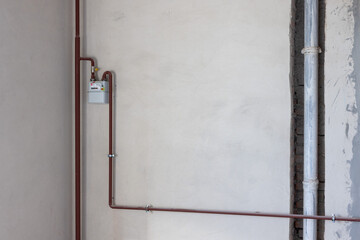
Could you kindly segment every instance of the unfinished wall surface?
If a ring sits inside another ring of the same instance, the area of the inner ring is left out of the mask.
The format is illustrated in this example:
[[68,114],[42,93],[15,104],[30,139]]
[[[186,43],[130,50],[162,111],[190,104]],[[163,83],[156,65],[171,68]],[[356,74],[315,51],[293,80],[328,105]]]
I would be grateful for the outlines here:
[[[86,23],[83,37],[86,47],[83,55],[96,56],[101,70],[113,70],[116,74],[116,197],[117,203],[144,206],[148,204],[158,207],[172,207],[275,212],[288,213],[290,209],[290,137],[291,103],[289,80],[290,64],[289,30],[291,1],[281,0],[263,1],[257,0],[231,1],[211,0],[191,1],[176,0],[172,1],[164,0],[147,1],[141,0],[106,0],[102,1],[87,1],[84,8]],[[152,213],[112,210],[108,206],[107,114],[108,105],[84,105],[84,180],[84,235],[87,240],[103,239],[132,240],[204,239],[209,240],[228,239],[289,239],[289,220],[281,219],[166,213]],[[87,79],[83,79],[85,88]]]
[[0,11],[0,71],[1,81],[0,96],[0,197],[0,238],[10,240],[70,240],[72,235],[72,184],[71,126],[72,40],[72,1],[54,0],[15,1],[11,0],[2,0]]
[[[293,35],[293,56],[292,63],[293,69],[292,73],[293,89],[293,108],[294,130],[293,140],[294,142],[294,165],[293,163],[294,180],[293,184],[294,188],[293,214],[303,214],[303,193],[304,161],[304,56],[301,52],[304,47],[304,0],[294,0],[294,8],[293,22],[294,26]],[[324,215],[324,205],[325,169],[325,134],[324,113],[325,109],[324,98],[324,61],[325,53],[323,52],[319,57],[319,75],[318,88],[319,86],[318,108],[319,112],[318,117],[319,128],[318,129],[318,178],[319,182],[318,189],[318,215]],[[319,0],[319,45],[323,50],[325,47],[325,22],[326,0]],[[303,239],[303,219],[297,219],[294,221],[293,238],[295,240]],[[317,240],[324,240],[324,231],[325,221],[318,221],[317,236]]]
[[[325,124],[326,128],[325,147],[326,170],[325,203],[325,209],[327,215],[335,214],[343,216],[360,216],[360,179],[359,175],[360,159],[360,143],[358,109],[360,102],[360,93],[359,78],[360,74],[359,64],[360,62],[359,47],[360,18],[358,1],[346,0],[327,0],[326,23],[326,43],[325,66]],[[325,239],[351,239],[355,240],[360,238],[360,227],[359,223],[338,223],[327,222],[325,228]]]

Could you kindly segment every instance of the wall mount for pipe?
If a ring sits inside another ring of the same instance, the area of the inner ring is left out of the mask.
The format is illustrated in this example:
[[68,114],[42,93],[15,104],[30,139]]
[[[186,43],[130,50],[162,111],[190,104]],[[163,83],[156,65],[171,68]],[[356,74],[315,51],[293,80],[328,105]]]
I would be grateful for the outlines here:
[[145,206],[145,212],[150,213],[148,212],[152,213],[151,208],[154,207],[150,204],[149,204]]
[[315,47],[315,46],[313,47],[306,47],[302,49],[301,53],[305,55],[308,54],[317,54],[322,53],[322,51],[320,47]]

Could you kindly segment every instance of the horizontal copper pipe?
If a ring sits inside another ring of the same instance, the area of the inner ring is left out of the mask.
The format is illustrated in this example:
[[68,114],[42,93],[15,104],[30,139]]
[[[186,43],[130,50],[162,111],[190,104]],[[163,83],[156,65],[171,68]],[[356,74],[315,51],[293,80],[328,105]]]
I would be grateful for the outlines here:
[[102,80],[106,80],[106,76],[108,76],[109,86],[109,204],[110,208],[120,210],[131,210],[151,212],[166,212],[189,213],[206,214],[229,215],[245,216],[264,217],[278,218],[299,219],[309,219],[318,220],[337,221],[360,222],[360,218],[341,217],[331,216],[306,215],[292,214],[269,213],[253,212],[230,211],[208,210],[191,209],[181,208],[162,208],[150,206],[136,206],[116,205],[115,200],[113,194],[113,161],[115,156],[113,152],[113,80],[111,72],[108,71],[103,74]]
[[138,206],[139,207],[133,206],[110,205],[111,209],[126,210],[137,210],[149,212],[166,212],[189,213],[205,214],[226,215],[248,216],[261,217],[281,218],[298,219],[311,219],[318,220],[339,221],[356,222],[360,222],[360,218],[350,218],[346,217],[326,216],[310,215],[288,214],[273,213],[251,212],[247,212],[227,211],[205,210],[192,209],[176,208],[160,208],[149,206],[146,207]]
[[95,65],[95,60],[93,58],[87,57],[81,57],[80,60],[83,61],[90,61],[91,62],[91,66],[94,67]]

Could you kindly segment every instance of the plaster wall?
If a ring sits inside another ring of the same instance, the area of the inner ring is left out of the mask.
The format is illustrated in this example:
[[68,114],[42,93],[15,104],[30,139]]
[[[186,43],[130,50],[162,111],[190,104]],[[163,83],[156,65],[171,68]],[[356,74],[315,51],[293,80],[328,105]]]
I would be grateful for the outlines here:
[[72,238],[72,145],[71,140],[72,136],[71,111],[72,107],[71,96],[72,72],[72,1],[56,0],[35,0],[31,1],[23,0],[2,0],[0,10],[0,114],[0,238],[11,240],[43,240],[47,239],[56,240],[67,240]]
[[[289,213],[290,207],[290,138],[291,104],[289,77],[290,65],[289,29],[291,6],[291,1],[281,0],[262,1],[258,0],[202,0],[198,1],[164,0],[147,1],[141,0],[106,0],[102,1],[86,1],[84,8],[85,17],[83,38],[85,42],[84,55],[96,57],[101,71],[110,70],[115,71],[116,91],[116,199],[118,203],[144,206],[148,204],[155,206],[229,210],[259,211]],[[84,105],[84,235],[87,240],[104,239],[148,240],[207,239],[289,239],[289,220],[281,219],[166,213],[152,213],[111,210],[108,206],[108,163],[107,156],[108,105]],[[83,79],[84,88],[88,79]]]
[[[340,216],[360,216],[360,190],[360,180],[358,172],[360,165],[360,145],[358,107],[360,103],[359,70],[359,63],[360,59],[359,50],[359,25],[360,21],[359,14],[359,5],[358,1],[346,0],[327,0],[326,21],[326,41],[325,64],[325,125],[326,129],[325,142],[326,176],[325,195],[325,209],[327,215],[335,214]],[[359,223],[354,223],[326,222],[325,229],[325,239],[360,239],[360,227]]]

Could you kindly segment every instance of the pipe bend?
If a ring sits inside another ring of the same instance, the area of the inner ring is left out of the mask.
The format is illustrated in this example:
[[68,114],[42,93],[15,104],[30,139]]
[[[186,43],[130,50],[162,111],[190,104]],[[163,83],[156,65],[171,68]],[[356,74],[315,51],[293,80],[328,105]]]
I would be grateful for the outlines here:
[[88,57],[80,57],[80,60],[83,61],[90,61],[91,62],[91,66],[94,67],[95,66],[95,62],[94,58]]
[[112,81],[112,72],[110,71],[105,71],[102,76],[102,79],[100,80],[105,81],[106,80],[106,76],[109,76],[109,81]]
[[95,62],[94,58],[88,57],[80,57],[80,59],[78,60],[83,61],[90,61],[91,65],[91,79],[93,80],[97,79],[95,77],[95,71],[98,71],[96,70],[95,69]]

